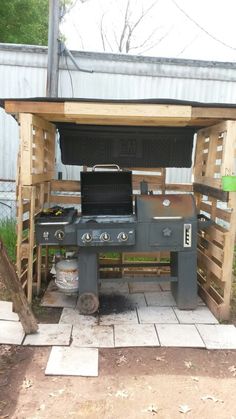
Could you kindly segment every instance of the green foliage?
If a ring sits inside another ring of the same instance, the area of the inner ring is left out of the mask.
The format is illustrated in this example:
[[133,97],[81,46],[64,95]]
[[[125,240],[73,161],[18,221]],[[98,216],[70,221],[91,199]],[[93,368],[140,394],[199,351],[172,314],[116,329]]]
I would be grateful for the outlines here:
[[0,0],[0,43],[12,43],[38,45],[47,45],[48,29],[48,0]]
[[12,262],[16,262],[16,221],[12,219],[3,219],[5,220],[0,220],[0,239],[2,240],[5,247],[7,251],[8,255]]

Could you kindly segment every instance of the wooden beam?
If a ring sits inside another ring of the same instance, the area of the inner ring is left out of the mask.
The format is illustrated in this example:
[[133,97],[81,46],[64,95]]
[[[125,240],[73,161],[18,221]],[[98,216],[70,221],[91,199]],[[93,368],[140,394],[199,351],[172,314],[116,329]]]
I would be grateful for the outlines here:
[[236,119],[236,107],[232,108],[228,108],[223,106],[221,107],[192,107],[191,119],[192,118],[200,118],[205,119],[209,118],[224,119]]
[[191,106],[171,105],[147,104],[115,103],[110,103],[102,102],[98,103],[90,102],[65,102],[64,107],[65,116],[70,119],[75,117],[79,123],[92,123],[113,124],[146,125],[175,124],[186,124],[191,118]]
[[34,333],[37,332],[38,328],[37,322],[34,316],[28,303],[25,295],[17,275],[14,267],[10,261],[7,254],[2,242],[0,240],[0,276],[7,289],[10,293],[14,308],[19,316],[21,322],[24,330],[26,334]]
[[200,193],[203,195],[210,196],[215,198],[219,200],[224,202],[228,202],[229,197],[229,193],[224,191],[220,189],[215,188],[210,186],[197,183],[193,183],[193,191],[196,193]]
[[39,114],[37,113],[46,114],[64,114],[64,103],[62,102],[33,101],[15,100],[5,100],[4,106],[7,113],[28,113]]

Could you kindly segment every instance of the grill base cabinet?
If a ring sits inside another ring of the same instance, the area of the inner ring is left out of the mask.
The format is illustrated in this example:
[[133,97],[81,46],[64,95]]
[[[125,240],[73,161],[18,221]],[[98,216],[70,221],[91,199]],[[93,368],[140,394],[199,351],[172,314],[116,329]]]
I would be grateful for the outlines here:
[[[99,268],[98,257],[99,253],[114,252],[149,252],[170,251],[170,277],[157,277],[155,281],[170,281],[172,294],[176,301],[177,307],[181,309],[196,309],[197,303],[197,216],[194,198],[191,194],[162,194],[160,195],[142,195],[136,196],[135,207],[134,211],[129,209],[123,216],[120,212],[117,203],[115,209],[115,215],[111,214],[103,215],[99,213],[99,204],[95,205],[90,201],[91,215],[86,211],[84,215],[68,218],[66,224],[49,223],[45,224],[41,223],[39,218],[36,223],[36,237],[39,244],[74,245],[78,246],[79,252],[79,309],[82,314],[93,314],[99,308]],[[130,198],[124,196],[121,205],[124,209],[124,201],[129,202]],[[97,207],[99,215],[95,215]]]

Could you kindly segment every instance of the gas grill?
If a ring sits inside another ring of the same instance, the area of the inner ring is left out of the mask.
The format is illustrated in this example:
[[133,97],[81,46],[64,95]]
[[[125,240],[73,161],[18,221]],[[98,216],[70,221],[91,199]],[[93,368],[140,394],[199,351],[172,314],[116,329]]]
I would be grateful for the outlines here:
[[[191,194],[165,194],[153,195],[145,194],[137,195],[133,202],[132,187],[132,172],[120,170],[116,165],[114,172],[95,167],[91,172],[81,172],[81,215],[76,217],[73,209],[65,214],[64,220],[49,215],[41,214],[36,221],[36,239],[39,244],[64,245],[75,245],[79,247],[79,300],[78,304],[80,312],[88,314],[94,313],[99,307],[98,289],[99,277],[98,254],[111,251],[120,252],[147,252],[170,251],[170,276],[157,278],[157,281],[170,281],[172,293],[179,309],[194,309],[197,305],[197,236],[198,220],[194,198]],[[201,218],[201,229],[208,224]]]

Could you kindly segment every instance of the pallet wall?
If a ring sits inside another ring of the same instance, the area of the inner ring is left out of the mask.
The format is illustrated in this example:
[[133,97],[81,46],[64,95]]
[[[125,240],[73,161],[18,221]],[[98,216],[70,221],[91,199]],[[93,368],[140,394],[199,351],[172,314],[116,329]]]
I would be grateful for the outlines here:
[[236,121],[227,121],[211,128],[203,129],[198,132],[194,173],[194,178],[195,182],[194,187],[198,211],[206,215],[215,222],[207,231],[200,231],[198,234],[198,272],[199,290],[201,295],[218,319],[223,320],[227,320],[230,315],[230,304],[232,284],[232,270],[236,225],[236,192],[224,192],[222,189],[222,177],[226,174],[231,174],[235,172],[236,144]]
[[25,290],[29,302],[32,302],[33,288],[34,284],[38,294],[41,284],[42,248],[35,245],[35,216],[44,208],[45,204],[49,205],[50,180],[54,177],[55,163],[55,129],[54,125],[42,119],[31,114],[21,114],[19,119],[20,125],[20,149],[18,159],[17,184],[17,258],[16,267],[22,286]]
[[[226,193],[222,190],[221,180],[222,176],[235,171],[235,155],[236,121],[227,121],[212,127],[200,130],[197,135],[196,156],[194,172],[194,185],[172,185],[166,184],[165,169],[150,169],[136,168],[133,177],[133,187],[134,195],[139,192],[141,181],[146,180],[149,190],[163,192],[175,191],[182,192],[191,192],[193,187],[196,199],[198,211],[206,214],[216,223],[206,232],[200,230],[198,238],[198,277],[200,293],[217,317],[222,320],[229,318],[230,310],[230,297],[232,282],[232,266],[236,224],[236,200],[234,192]],[[23,286],[27,293],[28,299],[31,303],[33,292],[33,285],[39,293],[41,284],[42,266],[42,246],[35,246],[34,231],[35,216],[40,212],[45,205],[80,205],[80,181],[54,180],[55,152],[55,126],[41,118],[30,114],[20,114],[20,135],[21,139],[18,184],[17,266],[17,270]],[[126,252],[112,260],[106,258],[103,254],[100,261],[102,271],[106,265],[118,264],[119,275],[139,275],[137,260],[132,268],[132,254]],[[168,254],[157,252],[153,257],[149,267],[147,259],[141,275],[163,275],[168,274],[168,269],[164,266],[159,266],[162,260],[168,259]],[[47,256],[44,265],[47,274]],[[141,254],[141,259],[147,255]],[[157,266],[151,266],[155,261]]]

